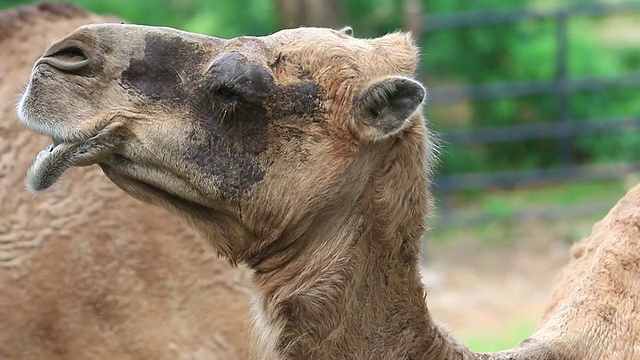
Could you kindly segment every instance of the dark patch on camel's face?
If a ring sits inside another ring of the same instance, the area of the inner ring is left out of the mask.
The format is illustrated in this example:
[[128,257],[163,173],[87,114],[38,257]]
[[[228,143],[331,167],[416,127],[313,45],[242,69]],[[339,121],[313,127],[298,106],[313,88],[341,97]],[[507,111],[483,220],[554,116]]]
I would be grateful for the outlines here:
[[[222,193],[232,196],[238,196],[250,189],[252,185],[264,178],[265,171],[258,162],[257,155],[267,148],[267,118],[262,101],[268,85],[273,86],[273,80],[258,71],[254,74],[247,71],[249,65],[241,59],[228,59],[229,55],[217,61],[207,70],[207,66],[217,54],[201,51],[198,45],[184,40],[178,36],[168,38],[155,34],[147,34],[145,38],[144,58],[140,59],[131,59],[129,68],[122,73],[123,86],[144,97],[144,103],[155,103],[183,116],[184,129],[189,129],[188,148],[182,159],[206,174],[210,174],[218,179],[216,185]],[[251,76],[259,81],[250,87]]]
[[248,58],[240,51],[225,52],[223,48],[216,52],[202,50],[201,46],[177,36],[169,37],[149,32],[145,37],[144,57],[132,58],[128,69],[122,72],[121,85],[135,97],[142,97],[142,102],[168,108],[183,118],[185,128],[189,132],[183,157],[188,167],[196,168],[201,175],[217,179],[214,184],[222,194],[231,197],[239,197],[265,178],[267,169],[260,155],[269,148],[269,127],[281,120],[294,118],[304,122],[317,122],[321,118],[324,107],[324,92],[320,86],[306,77],[301,83],[278,85],[270,68],[264,64]]
[[271,118],[283,118],[292,116],[305,121],[318,122],[322,121],[324,110],[324,91],[316,82],[310,81],[306,81],[292,85],[287,85],[279,87],[275,93],[269,106]]
[[145,36],[144,58],[140,59],[131,58],[129,68],[122,72],[122,84],[131,91],[136,92],[155,102],[160,102],[175,106],[186,100],[189,95],[189,88],[193,89],[200,73],[199,66],[205,61],[208,54],[199,50],[196,44],[190,43],[177,36],[172,37],[168,39],[164,36],[158,34],[150,33]]

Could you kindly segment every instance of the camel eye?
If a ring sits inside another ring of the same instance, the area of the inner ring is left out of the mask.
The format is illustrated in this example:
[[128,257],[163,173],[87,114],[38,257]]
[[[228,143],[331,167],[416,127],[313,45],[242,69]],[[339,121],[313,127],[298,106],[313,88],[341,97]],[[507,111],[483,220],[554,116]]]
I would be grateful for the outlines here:
[[232,88],[226,85],[221,85],[213,89],[213,94],[218,100],[226,102],[240,102],[241,98],[240,94]]

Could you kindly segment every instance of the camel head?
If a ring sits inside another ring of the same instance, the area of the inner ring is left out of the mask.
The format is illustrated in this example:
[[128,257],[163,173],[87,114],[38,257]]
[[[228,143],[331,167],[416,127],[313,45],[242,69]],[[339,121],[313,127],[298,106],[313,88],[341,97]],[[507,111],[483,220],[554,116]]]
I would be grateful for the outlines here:
[[[365,197],[375,193],[380,205],[389,197],[411,198],[410,186],[424,186],[426,130],[420,108],[426,90],[412,78],[417,65],[417,50],[407,34],[395,33],[377,39],[356,39],[349,30],[310,28],[284,30],[268,36],[222,39],[165,28],[117,24],[85,25],[50,47],[36,64],[17,110],[24,126],[52,138],[53,144],[39,153],[27,176],[27,186],[36,192],[48,188],[70,167],[98,164],[113,182],[136,198],[168,208],[182,215],[210,240],[216,249],[231,260],[258,264],[264,256],[289,245],[320,221],[331,222],[335,214],[345,213]],[[385,176],[408,157],[415,164],[417,177],[391,178]],[[398,193],[399,183],[405,183],[407,193]],[[405,153],[397,153],[398,146],[403,146]]]

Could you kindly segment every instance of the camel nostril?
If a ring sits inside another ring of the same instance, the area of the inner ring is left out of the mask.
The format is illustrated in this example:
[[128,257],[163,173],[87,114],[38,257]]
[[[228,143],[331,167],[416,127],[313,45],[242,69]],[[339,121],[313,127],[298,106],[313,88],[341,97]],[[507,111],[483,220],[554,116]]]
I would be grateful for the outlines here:
[[52,46],[38,62],[37,64],[44,63],[66,72],[73,72],[79,70],[87,65],[90,61],[89,52],[86,45],[78,41],[67,41]]
[[62,49],[49,56],[55,57],[63,61],[76,62],[80,62],[88,59],[88,56],[80,48],[73,46]]

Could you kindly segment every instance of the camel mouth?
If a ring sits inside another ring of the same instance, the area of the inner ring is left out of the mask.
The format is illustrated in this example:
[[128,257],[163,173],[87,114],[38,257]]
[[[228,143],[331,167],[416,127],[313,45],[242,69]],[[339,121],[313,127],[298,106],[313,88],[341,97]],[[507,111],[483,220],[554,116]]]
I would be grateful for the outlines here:
[[38,153],[27,173],[25,183],[28,189],[32,192],[36,192],[48,189],[71,167],[94,165],[104,158],[114,153],[118,146],[120,137],[116,135],[115,129],[120,127],[120,123],[113,123],[94,134],[93,133],[81,140],[63,140],[52,136],[52,144]]

